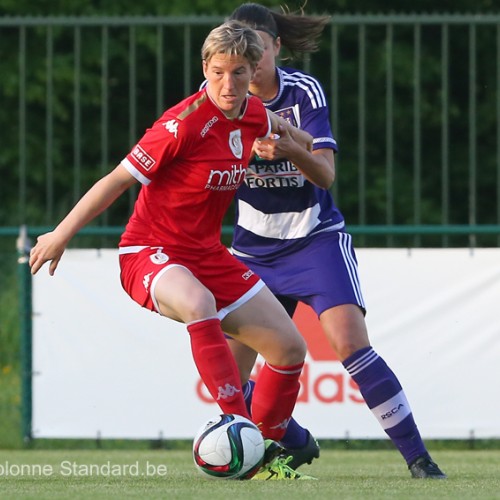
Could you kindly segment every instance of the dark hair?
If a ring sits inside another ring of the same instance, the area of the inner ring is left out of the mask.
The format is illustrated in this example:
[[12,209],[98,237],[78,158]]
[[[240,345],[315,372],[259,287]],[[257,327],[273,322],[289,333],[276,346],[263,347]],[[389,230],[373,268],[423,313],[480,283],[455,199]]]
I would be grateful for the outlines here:
[[305,15],[303,9],[305,5],[295,12],[291,12],[287,7],[281,7],[282,11],[281,13],[271,10],[266,7],[256,3],[244,3],[233,11],[229,19],[243,22],[256,30],[266,32],[275,39],[279,36],[281,40],[281,44],[290,52],[292,56],[318,51],[318,39],[322,32],[325,26],[330,20],[330,16],[326,15],[322,16],[313,16]]

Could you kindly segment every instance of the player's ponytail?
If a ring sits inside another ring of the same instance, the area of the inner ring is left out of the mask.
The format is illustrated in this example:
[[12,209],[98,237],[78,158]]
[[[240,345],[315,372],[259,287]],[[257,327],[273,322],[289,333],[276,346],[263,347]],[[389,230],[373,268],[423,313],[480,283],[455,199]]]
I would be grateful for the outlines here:
[[319,38],[325,27],[330,21],[330,16],[305,15],[304,11],[305,3],[299,10],[292,12],[285,6],[281,7],[282,11],[281,13],[271,10],[266,7],[256,3],[245,3],[233,11],[229,18],[242,22],[259,31],[263,31],[269,34],[274,39],[280,37],[281,45],[287,49],[292,57],[317,51],[318,49]]

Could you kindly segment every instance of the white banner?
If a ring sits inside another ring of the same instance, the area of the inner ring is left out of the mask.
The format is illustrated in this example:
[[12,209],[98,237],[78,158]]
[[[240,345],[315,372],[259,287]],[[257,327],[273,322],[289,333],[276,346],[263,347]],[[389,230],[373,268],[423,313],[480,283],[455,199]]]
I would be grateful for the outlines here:
[[[33,437],[38,438],[117,438],[148,439],[191,438],[204,420],[219,412],[200,380],[191,357],[189,338],[184,326],[140,308],[122,290],[119,279],[117,250],[68,250],[53,278],[43,269],[33,279]],[[365,299],[368,307],[367,321],[372,345],[395,372],[404,388],[423,438],[483,438],[500,437],[500,401],[493,388],[500,378],[500,325],[496,313],[500,296],[500,249],[417,249],[359,249],[357,253]],[[386,436],[364,403],[356,387],[324,339],[313,313],[302,307],[295,319],[308,342],[309,353],[302,378],[302,387],[294,416],[318,438],[382,438]]]

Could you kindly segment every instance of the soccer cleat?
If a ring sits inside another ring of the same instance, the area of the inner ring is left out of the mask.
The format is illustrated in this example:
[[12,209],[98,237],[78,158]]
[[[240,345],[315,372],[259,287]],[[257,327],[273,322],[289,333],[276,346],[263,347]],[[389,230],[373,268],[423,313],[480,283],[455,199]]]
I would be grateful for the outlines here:
[[409,469],[413,478],[436,479],[446,479],[447,475],[441,471],[436,463],[432,461],[430,457],[426,456],[422,456],[418,458],[408,466]]
[[252,480],[316,480],[316,478],[300,473],[289,467],[288,463],[292,460],[291,456],[286,457],[278,456],[271,462],[261,468],[257,474],[252,477]]
[[272,462],[279,456],[285,453],[285,449],[277,442],[273,440],[269,439],[265,439],[265,449],[263,461],[263,467]]
[[314,458],[319,458],[320,454],[320,448],[318,443],[316,439],[308,432],[308,438],[307,442],[303,447],[299,448],[286,448],[285,454],[291,456],[292,458],[288,464],[292,469],[296,469],[304,464],[311,464]]

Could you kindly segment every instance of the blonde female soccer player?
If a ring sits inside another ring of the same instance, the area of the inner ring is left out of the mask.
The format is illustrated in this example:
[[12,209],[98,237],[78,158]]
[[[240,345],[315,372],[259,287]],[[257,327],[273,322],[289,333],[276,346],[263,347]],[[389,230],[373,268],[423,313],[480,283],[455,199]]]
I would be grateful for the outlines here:
[[[251,411],[253,421],[258,424],[264,436],[273,440],[281,440],[295,404],[306,350],[304,341],[281,305],[257,275],[234,257],[220,241],[222,219],[237,189],[243,181],[254,140],[268,136],[271,130],[300,142],[306,148],[311,146],[311,137],[266,110],[259,98],[247,96],[250,81],[263,52],[262,40],[255,31],[234,20],[212,30],[202,48],[203,71],[208,83],[206,87],[168,110],[157,120],[115,169],[96,183],[52,232],[40,236],[30,255],[31,273],[36,274],[44,263],[50,262],[49,273],[53,275],[68,243],[78,230],[102,212],[130,187],[139,181],[141,188],[133,212],[119,243],[121,278],[124,289],[139,304],[166,317],[185,323],[189,332],[193,358],[203,381],[223,412],[248,416],[237,367],[226,342],[222,329],[262,355],[267,361],[256,384]],[[276,459],[271,464],[274,479],[307,479],[311,477],[297,473]]]

